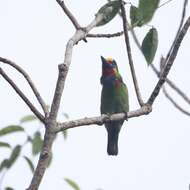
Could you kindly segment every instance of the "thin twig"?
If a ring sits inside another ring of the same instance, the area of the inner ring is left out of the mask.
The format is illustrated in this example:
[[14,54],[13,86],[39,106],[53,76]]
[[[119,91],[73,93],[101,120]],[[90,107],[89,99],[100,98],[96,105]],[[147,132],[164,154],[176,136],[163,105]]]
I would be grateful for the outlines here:
[[44,101],[39,92],[32,81],[32,80],[29,75],[28,75],[26,71],[23,70],[20,66],[13,62],[5,58],[0,57],[0,62],[7,64],[13,67],[14,68],[23,75],[26,80],[31,88],[37,99],[43,110],[46,116],[47,114],[48,116],[49,110],[48,112],[48,108]]
[[175,107],[184,114],[188,116],[190,116],[190,112],[189,112],[184,109],[178,104],[177,103],[169,94],[166,90],[164,84],[162,88],[163,90],[163,92],[166,97],[167,99],[168,97],[168,99],[173,105]]
[[96,124],[97,125],[102,125],[108,122],[112,121],[116,121],[140,116],[149,114],[152,110],[151,106],[147,105],[143,105],[140,109],[128,112],[127,114],[125,113],[118,113],[110,115],[104,115],[97,117],[86,118],[75,120],[70,121],[62,123],[59,123],[55,132],[59,132],[63,130],[70,129],[68,128],[73,128],[83,126]]
[[70,11],[65,5],[64,1],[62,0],[56,0],[57,2],[61,7],[65,13],[71,21],[76,29],[82,28],[81,27],[80,25],[74,16]]
[[11,85],[16,92],[22,99],[27,105],[36,116],[40,121],[44,123],[45,121],[44,122],[45,118],[44,117],[30,101],[18,87],[8,75],[4,72],[2,68],[0,68],[0,73],[5,80]]
[[[172,89],[176,91],[176,93],[177,93],[189,104],[190,104],[190,100],[188,96],[178,87],[173,83],[170,79],[166,78],[166,82]],[[153,70],[157,76],[159,78],[160,78],[160,74],[161,74],[156,68],[155,66],[151,64],[152,65],[150,65]]]
[[190,26],[190,17],[188,17],[188,18],[181,30],[177,38],[173,48],[171,52],[171,54],[164,68],[159,80],[150,97],[151,98],[149,98],[147,103],[151,105],[152,105],[154,101],[159,93],[162,86],[163,85],[170,70],[176,57],[180,46],[182,41]]
[[160,8],[163,6],[164,6],[174,0],[169,0],[165,2],[159,6],[157,7]]
[[86,37],[93,38],[106,38],[119,37],[122,35],[123,35],[123,31],[122,31],[120,32],[119,32],[111,34],[87,34]]
[[186,8],[187,6],[188,0],[184,0],[182,14],[180,22],[178,29],[176,33],[176,35],[172,44],[166,56],[165,60],[166,62],[169,58],[173,48],[174,48],[174,45],[180,32],[184,22],[186,12]]
[[[163,93],[166,97],[173,105],[174,107],[183,113],[188,116],[190,116],[190,112],[189,112],[182,108],[183,107],[179,105],[172,97],[167,91],[164,84],[163,85],[162,87]],[[165,66],[165,60],[162,56],[161,58],[160,63],[160,72],[162,73],[163,70]]]
[[133,61],[132,57],[130,44],[129,39],[127,26],[127,22],[125,8],[122,0],[121,3],[121,9],[123,24],[124,33],[126,45],[128,57],[130,68],[133,80],[138,101],[141,107],[142,106],[144,105],[144,102],[143,102],[139,87],[137,80],[137,78],[135,72]]

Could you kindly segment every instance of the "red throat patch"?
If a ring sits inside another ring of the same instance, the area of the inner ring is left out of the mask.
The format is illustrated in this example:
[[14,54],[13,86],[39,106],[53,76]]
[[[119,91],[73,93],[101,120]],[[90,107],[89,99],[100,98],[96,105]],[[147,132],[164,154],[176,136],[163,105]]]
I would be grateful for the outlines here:
[[109,68],[110,69],[104,69],[103,71],[103,75],[106,76],[114,76],[115,75],[115,71],[114,70]]

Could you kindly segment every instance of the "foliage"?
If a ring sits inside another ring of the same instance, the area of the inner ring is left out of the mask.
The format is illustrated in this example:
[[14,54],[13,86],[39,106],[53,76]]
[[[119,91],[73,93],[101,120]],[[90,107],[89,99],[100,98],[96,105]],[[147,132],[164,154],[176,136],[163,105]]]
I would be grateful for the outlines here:
[[[1,161],[0,166],[0,173],[4,171],[6,172],[10,170],[17,160],[23,158],[31,171],[33,174],[35,166],[34,160],[36,156],[38,156],[41,150],[43,142],[41,129],[40,131],[39,126],[34,133],[29,135],[24,129],[25,125],[28,125],[29,123],[33,123],[39,120],[33,115],[26,115],[21,118],[19,123],[21,124],[17,125],[9,125],[0,129],[0,138],[2,138],[5,136],[13,134],[15,135],[19,133],[21,133],[25,135],[26,142],[25,142],[21,145],[16,144],[13,148],[10,143],[2,141],[0,141],[0,148],[6,148],[10,150],[10,154],[8,158],[5,158]],[[22,154],[22,150],[25,146],[27,143],[31,144],[31,155],[24,155]],[[63,138],[66,139],[67,137],[67,133],[66,129],[63,133]],[[53,154],[51,154],[48,166],[50,166],[51,162],[52,162]],[[67,119],[69,118],[69,114],[64,113],[63,116]],[[11,187],[7,187],[4,189],[10,189],[14,189]]]
[[142,44],[141,48],[144,56],[148,64],[148,65],[152,63],[153,60],[157,49],[158,43],[158,34],[156,29],[155,28],[151,28],[153,29],[150,29],[148,33],[146,35],[142,43]]
[[133,27],[138,26],[140,26],[139,27],[144,25],[151,21],[159,4],[159,0],[139,0],[139,4],[138,7],[132,6],[131,7],[130,14],[131,24]]
[[97,24],[97,26],[101,26],[106,24],[112,20],[116,15],[119,11],[120,7],[120,1],[116,0],[118,1],[111,1],[106,4],[102,7],[100,9],[96,15],[96,16],[100,15],[104,18]]
[[65,178],[65,181],[75,190],[80,190],[79,185],[78,187],[77,183],[72,180],[68,178]]

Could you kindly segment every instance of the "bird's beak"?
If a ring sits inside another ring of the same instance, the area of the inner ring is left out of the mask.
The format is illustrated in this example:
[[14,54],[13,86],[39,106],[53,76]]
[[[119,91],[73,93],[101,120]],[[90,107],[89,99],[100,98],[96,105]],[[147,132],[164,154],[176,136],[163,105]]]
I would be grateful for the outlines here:
[[107,62],[105,58],[102,56],[101,57],[102,63],[106,63]]

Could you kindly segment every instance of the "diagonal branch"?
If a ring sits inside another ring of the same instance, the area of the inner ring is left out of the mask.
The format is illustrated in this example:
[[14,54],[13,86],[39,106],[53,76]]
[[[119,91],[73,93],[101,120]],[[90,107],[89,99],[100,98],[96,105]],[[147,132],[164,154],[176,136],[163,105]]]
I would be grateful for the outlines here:
[[188,17],[188,18],[181,30],[178,36],[171,52],[171,54],[169,58],[166,63],[159,80],[150,97],[147,103],[151,105],[152,105],[160,91],[161,88],[164,83],[169,72],[177,55],[178,51],[182,41],[190,26],[190,17]]
[[47,114],[48,116],[48,112],[49,114],[48,108],[40,94],[32,81],[30,77],[20,66],[13,62],[5,58],[0,57],[0,61],[13,67],[14,68],[23,75],[26,80],[31,88],[36,97],[42,108],[46,116]]
[[[177,92],[175,93],[177,93],[189,104],[190,104],[190,100],[188,96],[180,89],[178,89],[180,88],[176,86],[170,79],[167,78],[165,79],[167,84],[174,90]],[[158,78],[160,78],[160,74],[162,74],[157,70],[155,66],[151,64],[150,66],[151,66],[153,70],[156,74]]]
[[[168,100],[173,104],[173,106],[184,114],[188,116],[190,116],[190,112],[187,111],[178,104],[167,91],[164,84],[163,85],[162,87],[163,93]],[[162,56],[161,58],[160,63],[160,71],[162,72],[163,69],[165,65],[165,60]]]
[[45,118],[44,117],[34,106],[30,101],[24,94],[17,86],[9,76],[4,72],[2,68],[0,68],[0,73],[5,80],[11,85],[16,92],[22,99],[27,105],[36,116],[40,121],[44,123],[45,122]]
[[[179,94],[188,104],[190,104],[190,100],[188,96],[178,87],[173,83],[175,82],[173,82],[168,78],[165,79],[165,80],[167,84]],[[142,51],[141,48],[141,46],[138,40],[134,30],[133,29],[132,27],[130,31],[135,42],[135,43],[139,49],[141,51]],[[160,78],[160,74],[161,74],[152,63],[150,66],[157,76],[159,78]]]
[[50,126],[47,125],[44,137],[43,145],[42,150],[40,154],[40,155],[36,170],[35,171],[29,188],[25,189],[28,190],[36,190],[38,189],[43,176],[47,167],[50,155],[51,155],[51,148],[56,135],[55,133],[51,133],[51,131],[49,129]]
[[123,1],[121,1],[121,11],[123,23],[124,34],[125,38],[126,45],[128,57],[130,68],[133,80],[138,101],[141,107],[142,106],[144,105],[144,102],[143,102],[139,87],[137,80],[137,78],[135,72],[133,61],[132,57],[130,44],[129,39],[127,26],[127,22],[126,13]]
[[74,16],[66,6],[63,0],[56,0],[57,2],[61,7],[65,13],[71,21],[75,28],[77,29],[81,28],[78,22]]
[[175,108],[176,108],[184,114],[188,116],[190,116],[190,112],[187,111],[178,104],[177,103],[169,94],[166,90],[165,86],[163,84],[162,90],[163,88],[163,92],[167,99],[172,103]]
[[188,0],[184,0],[182,13],[180,23],[177,31],[176,34],[175,38],[169,50],[165,60],[167,61],[169,58],[171,54],[172,50],[173,49],[176,42],[178,36],[180,32],[184,22],[186,12],[186,8],[187,6]]

